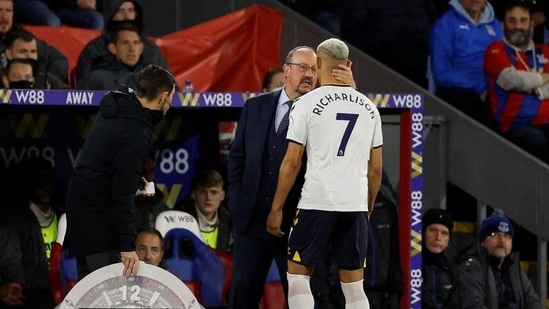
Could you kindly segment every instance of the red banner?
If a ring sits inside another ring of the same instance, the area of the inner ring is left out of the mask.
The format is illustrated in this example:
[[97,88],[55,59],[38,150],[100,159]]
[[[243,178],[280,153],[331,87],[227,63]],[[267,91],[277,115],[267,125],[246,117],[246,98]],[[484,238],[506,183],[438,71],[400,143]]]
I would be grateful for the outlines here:
[[[158,44],[168,60],[169,65],[176,78],[178,84],[181,88],[187,79],[192,79],[195,91],[238,92],[252,91],[257,92],[261,91],[261,79],[268,68],[279,67],[280,49],[280,42],[282,30],[282,13],[273,9],[256,5],[249,7],[195,26],[172,33],[159,38],[150,38]],[[69,59],[69,73],[76,65],[78,56],[85,44],[99,35],[100,31],[67,27],[63,26],[58,28],[32,26],[25,27],[39,38],[44,40],[61,51]]]

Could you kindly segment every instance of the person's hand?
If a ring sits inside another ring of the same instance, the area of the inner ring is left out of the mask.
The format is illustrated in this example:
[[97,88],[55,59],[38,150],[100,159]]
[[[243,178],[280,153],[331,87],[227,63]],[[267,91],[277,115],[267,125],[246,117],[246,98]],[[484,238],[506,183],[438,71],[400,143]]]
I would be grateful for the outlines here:
[[278,211],[275,211],[271,210],[268,216],[267,223],[267,231],[271,234],[278,237],[281,237],[285,234],[281,231],[282,215],[282,210]]
[[334,69],[332,69],[332,75],[336,80],[345,84],[351,85],[355,90],[356,88],[356,84],[354,80],[351,68],[352,64],[352,60],[348,60],[347,65],[341,65],[343,64],[338,65],[338,68]]
[[97,10],[96,9],[96,0],[77,0],[77,7],[83,9]]
[[137,275],[138,270],[140,261],[135,251],[131,251],[129,252],[121,252],[121,260],[124,266],[123,271],[123,276],[128,277]]
[[0,296],[3,302],[6,306],[11,307],[19,306],[24,304],[24,300],[25,298],[23,294],[23,289],[19,283],[9,283],[0,286]]
[[485,90],[481,93],[480,98],[480,99],[482,102],[486,102],[487,94],[487,90]]

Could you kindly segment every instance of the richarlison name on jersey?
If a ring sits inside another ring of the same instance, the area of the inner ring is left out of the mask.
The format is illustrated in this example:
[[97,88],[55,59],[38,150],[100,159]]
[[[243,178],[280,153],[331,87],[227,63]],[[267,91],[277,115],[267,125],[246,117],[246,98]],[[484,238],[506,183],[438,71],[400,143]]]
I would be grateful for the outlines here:
[[321,116],[324,109],[327,106],[331,103],[337,101],[344,101],[359,104],[357,105],[364,106],[368,110],[371,116],[371,119],[374,119],[375,114],[372,105],[369,101],[365,101],[363,96],[356,96],[351,94],[343,93],[339,93],[333,92],[335,93],[330,93],[325,95],[320,101],[320,102],[315,104],[313,108],[312,112],[320,116]]

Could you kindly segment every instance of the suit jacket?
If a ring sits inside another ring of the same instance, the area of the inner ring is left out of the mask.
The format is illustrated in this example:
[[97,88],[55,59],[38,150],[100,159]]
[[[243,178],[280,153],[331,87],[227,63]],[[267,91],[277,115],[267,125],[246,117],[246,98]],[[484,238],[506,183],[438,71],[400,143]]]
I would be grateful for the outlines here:
[[[267,218],[253,218],[262,171],[262,162],[270,132],[273,128],[272,123],[282,89],[271,92],[248,99],[242,111],[228,159],[228,178],[229,182],[228,197],[228,206],[234,226],[239,233],[244,233],[251,224],[259,224],[265,227]],[[284,209],[283,231],[288,232],[290,223],[296,208],[303,182],[303,173],[301,173],[287,199]],[[286,146],[278,151],[286,152]],[[301,165],[303,171],[305,166]]]

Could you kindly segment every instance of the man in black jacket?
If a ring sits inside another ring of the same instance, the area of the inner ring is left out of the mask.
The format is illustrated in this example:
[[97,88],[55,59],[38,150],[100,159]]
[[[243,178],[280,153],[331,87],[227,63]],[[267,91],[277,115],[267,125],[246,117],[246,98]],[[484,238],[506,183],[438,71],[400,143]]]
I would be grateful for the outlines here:
[[[39,62],[43,70],[55,75],[63,81],[67,81],[68,65],[68,59],[54,47],[51,46],[42,40],[38,39],[36,40],[37,46],[38,62]],[[0,52],[3,52],[6,48],[6,37],[9,32],[15,29],[21,29],[21,27],[13,24],[13,0],[0,0]],[[5,61],[5,59],[0,59],[0,61]]]
[[154,64],[144,67],[140,75],[136,93],[127,89],[109,92],[102,99],[98,116],[84,144],[67,191],[67,231],[65,243],[71,255],[76,256],[78,274],[80,279],[97,269],[107,265],[120,262],[124,264],[123,275],[128,277],[137,274],[140,262],[136,253],[135,202],[135,195],[141,181],[140,171],[153,143],[153,127],[160,122],[170,106],[175,89],[175,80],[172,74],[165,69]]
[[117,29],[112,32],[108,46],[109,51],[115,58],[102,58],[97,60],[92,66],[92,70],[83,78],[77,81],[77,89],[90,90],[116,90],[120,84],[125,85],[132,89],[136,88],[140,71],[146,64],[142,56],[143,50],[143,43],[140,35],[139,28],[132,23],[127,22],[119,25]]
[[[139,33],[143,33],[144,18],[142,8],[138,1],[134,0],[118,0],[114,1],[104,1],[103,6],[103,10],[106,28],[106,32],[89,42],[83,49],[79,56],[76,69],[76,78],[77,82],[89,74],[93,67],[94,63],[100,62],[111,61],[114,57],[109,51],[108,46],[112,32],[117,29],[119,24],[123,22],[132,22],[140,29]],[[160,49],[155,43],[142,35],[143,49],[143,58],[146,63],[156,64],[169,69],[167,61]]]
[[11,61],[16,58],[25,59],[31,59],[36,62],[36,71],[34,74],[33,88],[40,89],[67,89],[70,87],[57,76],[49,72],[47,63],[38,63],[38,49],[37,41],[34,35],[23,28],[17,28],[11,30],[5,37],[6,48],[0,56],[1,59],[7,61],[0,66],[0,76],[6,75],[8,66],[7,62]]
[[[52,163],[41,157],[27,157],[10,167],[7,177],[10,181],[8,188],[6,203],[7,207],[2,210],[0,224],[11,231],[14,243],[9,253],[18,257],[13,267],[11,278],[8,282],[21,284],[24,297],[23,301],[24,305],[21,309],[52,309],[55,305],[49,282],[49,261],[52,245],[56,241],[58,228],[58,217],[63,210],[54,202],[53,187],[53,168]],[[17,271],[18,276],[23,275],[23,281],[14,280],[13,276]]]
[[422,218],[423,230],[422,234],[423,242],[422,250],[423,266],[422,273],[423,277],[422,298],[422,307],[427,309],[436,308],[447,309],[458,308],[456,292],[455,271],[455,265],[451,260],[447,258],[446,253],[453,229],[453,220],[449,212],[444,209],[438,209],[434,208],[426,211]]
[[15,241],[16,237],[11,229],[7,227],[7,222],[2,221],[0,225],[0,308],[14,307],[24,304],[23,286],[25,282],[21,262],[20,264],[21,257]]
[[514,229],[510,220],[505,216],[501,210],[496,209],[493,214],[482,222],[479,235],[479,245],[474,246],[459,258],[458,270],[459,292],[459,302],[462,308],[485,308],[492,309],[505,308],[538,309],[544,308],[524,270],[520,266],[520,261],[517,254],[511,253],[514,234]]

